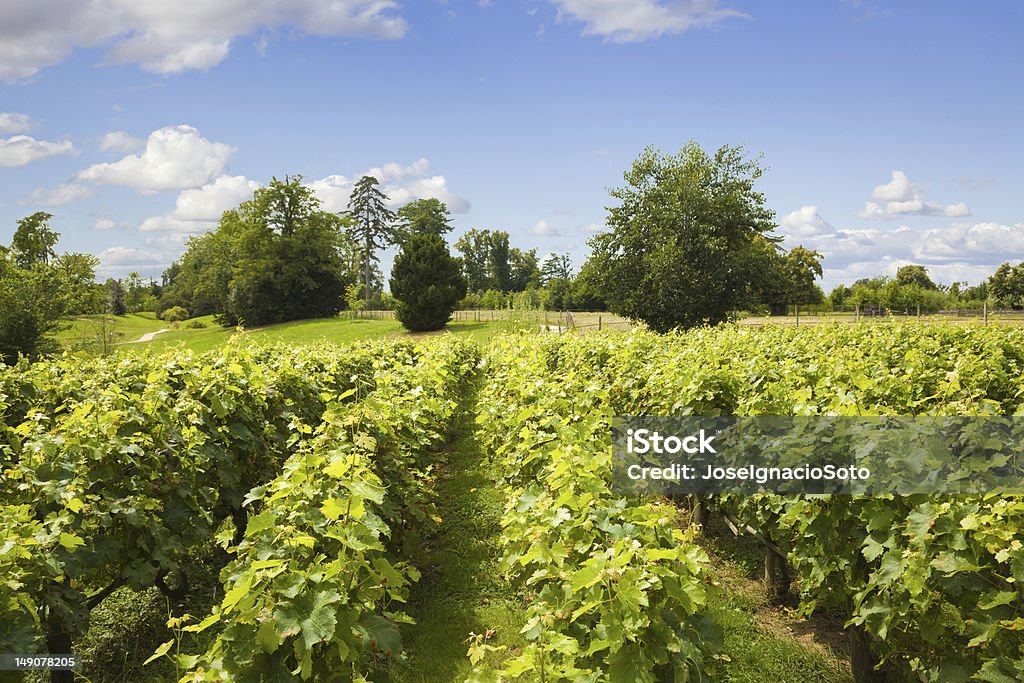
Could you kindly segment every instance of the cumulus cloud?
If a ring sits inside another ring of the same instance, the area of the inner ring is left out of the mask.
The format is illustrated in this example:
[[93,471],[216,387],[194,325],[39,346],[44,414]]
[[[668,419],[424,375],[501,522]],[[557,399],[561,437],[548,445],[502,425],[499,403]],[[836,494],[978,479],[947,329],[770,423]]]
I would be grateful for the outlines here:
[[29,131],[32,127],[31,120],[26,114],[20,113],[0,112],[0,133],[24,133]]
[[785,216],[782,221],[785,248],[790,248],[799,244],[821,253],[824,272],[822,286],[827,290],[839,283],[851,284],[857,279],[882,275],[894,276],[900,266],[912,263],[925,266],[936,280],[942,282],[963,281],[978,282],[990,275],[999,264],[1007,260],[1024,259],[1024,223],[1006,224],[987,222],[959,222],[943,227],[913,228],[905,225],[892,229],[857,229],[835,228],[822,217],[816,207],[804,207]]
[[94,229],[99,230],[110,230],[115,228],[116,224],[113,220],[104,218],[97,220],[94,224]]
[[562,233],[545,220],[540,220],[526,231],[531,235],[542,236],[557,236]]
[[146,141],[131,135],[123,131],[113,131],[104,135],[100,144],[100,149],[104,151],[127,152],[133,152],[142,148],[146,143]]
[[155,276],[163,270],[169,262],[167,255],[159,252],[131,247],[118,246],[105,249],[96,256],[101,263],[97,269],[97,275],[102,278],[123,276],[127,272],[137,271],[144,277]]
[[250,199],[260,184],[243,176],[230,176],[224,175],[199,188],[186,189],[179,194],[174,209],[167,214],[148,218],[139,226],[140,231],[147,232],[163,231],[190,234],[197,234],[204,231],[220,220],[222,212],[236,207],[245,200]]
[[430,162],[426,159],[419,159],[411,164],[403,165],[392,162],[351,176],[331,175],[307,184],[322,202],[325,210],[333,212],[345,212],[355,182],[364,175],[372,175],[381,182],[381,189],[389,198],[389,208],[395,209],[415,199],[435,198],[445,203],[451,213],[466,213],[471,206],[467,200],[449,189],[444,175],[432,174]]
[[180,125],[158,129],[150,134],[143,151],[139,154],[126,156],[117,162],[95,164],[78,173],[75,179],[87,182],[127,186],[144,191],[155,191],[181,189],[201,186],[222,175],[235,148],[222,143],[213,143],[203,138],[195,128],[187,125]]
[[780,221],[779,227],[783,234],[789,236],[804,237],[814,235],[830,234],[835,232],[835,228],[824,219],[820,214],[816,205],[807,205],[784,216]]
[[558,12],[558,18],[582,22],[584,26],[583,34],[602,36],[610,41],[620,43],[637,42],[659,37],[666,34],[678,34],[690,29],[710,27],[730,18],[744,18],[748,16],[741,12],[720,7],[718,0],[551,0]]
[[21,79],[33,76],[39,69],[63,61],[75,48],[106,48],[108,63],[134,63],[151,72],[170,73],[191,69],[207,69],[223,61],[236,39],[269,29],[290,29],[310,35],[398,39],[406,33],[408,24],[398,13],[399,4],[391,0],[207,0],[199,2],[116,0],[50,0],[45,4],[30,0],[4,0],[4,20],[0,24],[0,79]]
[[584,225],[579,228],[580,232],[587,234],[596,234],[600,233],[605,232],[607,228],[604,224],[595,222]]
[[875,187],[870,198],[858,215],[862,218],[871,219],[886,219],[909,215],[961,217],[969,215],[970,211],[964,202],[944,206],[927,200],[925,188],[910,181],[904,172],[893,169],[890,182]]
[[30,204],[46,206],[57,206],[67,204],[77,200],[92,196],[93,192],[91,188],[75,183],[65,183],[52,188],[40,188],[33,191],[27,198],[18,201],[22,204]]
[[75,153],[75,149],[71,141],[54,142],[39,140],[27,135],[15,135],[6,139],[0,139],[0,167],[20,167],[50,156]]

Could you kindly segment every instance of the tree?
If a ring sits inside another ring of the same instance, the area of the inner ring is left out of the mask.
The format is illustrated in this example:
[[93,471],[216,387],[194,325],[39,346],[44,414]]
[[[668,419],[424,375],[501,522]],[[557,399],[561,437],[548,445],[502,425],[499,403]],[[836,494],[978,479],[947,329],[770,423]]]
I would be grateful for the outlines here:
[[159,310],[181,305],[195,316],[216,314],[218,322],[226,326],[271,324],[296,319],[333,316],[343,308],[345,287],[352,279],[349,272],[356,248],[344,231],[349,225],[349,219],[322,210],[320,201],[302,182],[301,176],[285,176],[285,180],[274,179],[265,187],[257,189],[251,199],[224,213],[216,229],[190,240],[161,298]]
[[49,220],[54,217],[47,212],[39,211],[27,217],[17,220],[17,227],[12,240],[11,247],[16,263],[20,268],[27,269],[37,264],[48,264],[51,258],[55,256],[54,248],[60,235],[49,227]]
[[534,288],[540,285],[541,274],[536,249],[524,250],[512,247],[509,251],[509,283],[511,291],[524,291],[530,288]]
[[35,359],[46,353],[57,350],[57,346],[53,335],[65,310],[64,286],[56,269],[38,266],[25,269],[7,253],[0,253],[0,363],[14,363],[20,354]]
[[95,269],[99,264],[99,259],[91,254],[73,252],[62,254],[57,257],[53,265],[58,274],[64,290],[64,306],[66,314],[100,313],[103,308],[103,288],[95,282]]
[[819,252],[806,249],[801,246],[797,246],[785,254],[783,261],[783,275],[787,288],[787,304],[811,304],[822,303],[824,296],[822,291],[814,281],[824,274],[820,262],[822,256]]
[[541,269],[541,278],[544,285],[548,285],[552,280],[559,279],[568,281],[572,279],[572,266],[570,257],[568,253],[562,254],[550,254],[545,260]]
[[774,212],[766,207],[764,196],[753,187],[764,171],[756,161],[746,160],[743,148],[723,146],[711,157],[694,142],[690,142],[676,155],[664,155],[652,148],[647,148],[624,175],[626,186],[609,192],[621,204],[609,209],[607,224],[611,231],[595,236],[590,242],[601,289],[612,311],[644,322],[658,332],[720,322],[747,299],[754,275],[765,252],[754,244],[754,237],[767,237],[774,228]]
[[394,243],[394,232],[392,226],[396,215],[386,207],[387,197],[378,187],[379,182],[374,176],[363,176],[355,185],[348,204],[348,215],[353,220],[348,233],[363,246],[365,301],[369,304],[371,293],[371,259],[375,251]]
[[456,241],[455,247],[461,254],[464,274],[468,289],[475,292],[481,292],[488,289],[488,259],[490,248],[489,231],[474,228],[468,231]]
[[127,307],[125,301],[125,295],[123,287],[120,281],[116,279],[111,278],[106,281],[106,286],[108,290],[108,312],[116,316],[124,316],[127,312]]
[[397,301],[395,312],[396,318],[410,331],[424,331],[440,329],[447,323],[458,302],[466,293],[466,283],[461,273],[461,262],[451,256],[442,237],[432,234],[412,234],[395,257],[389,288]]
[[395,229],[395,241],[400,244],[407,240],[413,234],[433,234],[443,236],[452,230],[450,215],[447,206],[437,198],[422,198],[410,202],[399,208],[396,213],[397,225]]
[[1024,263],[1012,267],[1008,261],[998,267],[988,282],[988,290],[998,306],[1015,309],[1024,308]]
[[928,274],[927,270],[924,266],[908,264],[900,267],[897,271],[895,280],[900,286],[912,285],[916,285],[923,290],[927,290],[938,291],[938,286],[931,279]]

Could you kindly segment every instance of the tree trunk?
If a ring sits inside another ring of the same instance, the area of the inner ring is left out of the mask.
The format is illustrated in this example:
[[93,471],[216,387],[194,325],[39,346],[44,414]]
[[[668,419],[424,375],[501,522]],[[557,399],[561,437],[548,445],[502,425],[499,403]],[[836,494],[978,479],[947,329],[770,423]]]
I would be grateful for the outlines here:
[[370,299],[370,281],[371,275],[370,252],[370,242],[368,238],[365,245],[364,258],[364,291],[366,308],[369,309]]

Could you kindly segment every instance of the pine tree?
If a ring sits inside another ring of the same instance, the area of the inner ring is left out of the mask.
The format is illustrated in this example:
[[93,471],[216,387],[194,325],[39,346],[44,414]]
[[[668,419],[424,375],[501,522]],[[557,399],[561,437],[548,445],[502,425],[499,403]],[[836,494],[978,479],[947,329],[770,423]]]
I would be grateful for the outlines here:
[[409,331],[426,331],[440,329],[447,323],[457,304],[466,295],[466,282],[461,273],[460,260],[451,256],[442,237],[434,234],[410,235],[395,259],[390,284],[392,294],[397,301],[396,317]]
[[389,198],[378,188],[379,182],[374,176],[363,176],[355,185],[348,204],[348,214],[353,220],[353,224],[349,231],[351,236],[363,246],[365,299],[368,306],[371,296],[371,262],[374,251],[394,243],[394,234],[393,223],[396,215],[385,206]]

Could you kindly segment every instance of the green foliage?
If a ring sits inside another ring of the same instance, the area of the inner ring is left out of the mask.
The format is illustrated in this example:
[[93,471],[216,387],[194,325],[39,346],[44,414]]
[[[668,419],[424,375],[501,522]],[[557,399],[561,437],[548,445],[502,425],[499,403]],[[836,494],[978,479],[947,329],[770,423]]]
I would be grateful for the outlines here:
[[[695,529],[679,529],[676,508],[664,503],[627,500],[610,490],[612,406],[609,391],[574,354],[587,355],[587,343],[576,339],[504,337],[489,348],[487,381],[478,403],[481,446],[492,452],[508,492],[502,537],[502,567],[531,597],[530,616],[523,631],[527,644],[521,653],[508,657],[498,671],[479,663],[474,680],[605,680],[610,681],[703,680],[711,665],[707,652],[716,630],[700,616],[707,599],[700,572],[708,557],[693,543]],[[482,662],[487,646],[475,641],[469,653],[474,662]]]
[[349,200],[347,217],[351,218],[347,232],[353,240],[361,246],[364,272],[364,296],[368,307],[371,294],[371,263],[377,250],[395,243],[395,234],[393,226],[395,214],[385,206],[389,198],[378,188],[379,182],[375,177],[367,175],[362,177],[355,185]]
[[1024,264],[1019,264],[1012,266],[1007,262],[1000,265],[989,279],[988,284],[988,289],[998,306],[1007,308],[1018,309],[1024,308]]
[[745,160],[743,148],[723,146],[711,157],[694,142],[690,142],[676,155],[666,155],[647,147],[624,175],[627,186],[609,191],[619,205],[610,209],[606,223],[610,230],[591,239],[593,268],[611,311],[642,321],[658,332],[724,321],[729,312],[742,306],[766,256],[754,239],[767,236],[774,227],[774,213],[765,206],[765,197],[753,187],[764,171],[756,161]]
[[319,678],[348,669],[355,678],[401,651],[398,623],[407,621],[397,606],[419,573],[394,555],[426,527],[436,523],[429,480],[434,456],[475,359],[472,345],[447,341],[425,351],[406,344],[246,351],[240,345],[215,356],[197,357],[179,353],[162,357],[44,364],[0,374],[0,430],[3,434],[0,519],[5,539],[18,541],[0,556],[0,571],[5,587],[0,605],[0,642],[27,652],[44,651],[44,632],[60,629],[75,637],[82,633],[96,594],[103,586],[125,584],[136,590],[153,585],[188,561],[187,549],[212,538],[230,511],[243,534],[239,546],[231,528],[219,537],[236,559],[223,571],[223,601],[211,616],[178,630],[178,637],[212,628],[217,634],[203,654],[181,654],[182,642],[163,645],[153,657],[168,656],[193,680],[242,680],[277,672],[283,677]]
[[396,213],[395,240],[398,244],[404,243],[412,234],[434,234],[442,237],[452,230],[451,219],[447,206],[437,198],[422,198],[410,202],[400,207]]
[[28,269],[20,268],[6,256],[0,255],[0,363],[13,363],[20,354],[35,359],[57,348],[54,337],[67,305],[67,289],[57,270],[44,264],[38,264]]
[[461,263],[451,256],[442,237],[432,234],[414,234],[408,238],[395,258],[390,285],[391,292],[398,302],[395,311],[396,318],[410,331],[426,331],[440,329],[447,323],[457,304],[466,295],[466,283],[461,273]]
[[915,285],[924,290],[938,290],[938,286],[933,282],[928,274],[927,270],[924,266],[908,264],[900,267],[897,271],[895,279],[898,284],[904,286],[911,285]]
[[180,322],[190,318],[188,311],[182,307],[176,306],[164,311],[160,317],[167,322]]
[[539,283],[540,273],[535,249],[525,251],[510,246],[508,232],[485,230],[475,228],[468,231],[456,241],[455,248],[462,256],[463,270],[469,291],[480,292],[490,289],[500,292],[521,291]]
[[54,217],[45,211],[40,211],[17,221],[18,226],[12,238],[11,251],[19,268],[28,269],[35,265],[46,264],[55,256],[54,248],[60,236],[49,227],[49,221]]
[[252,199],[225,213],[216,229],[190,241],[170,285],[162,296],[160,307],[182,306],[197,316],[214,313],[221,324],[232,327],[242,323],[253,326],[306,318],[333,316],[342,308],[345,287],[352,281],[349,270],[355,248],[342,232],[348,223],[336,215],[321,210],[319,201],[303,183],[300,176],[287,177],[283,180],[273,179],[267,187],[257,189]]

